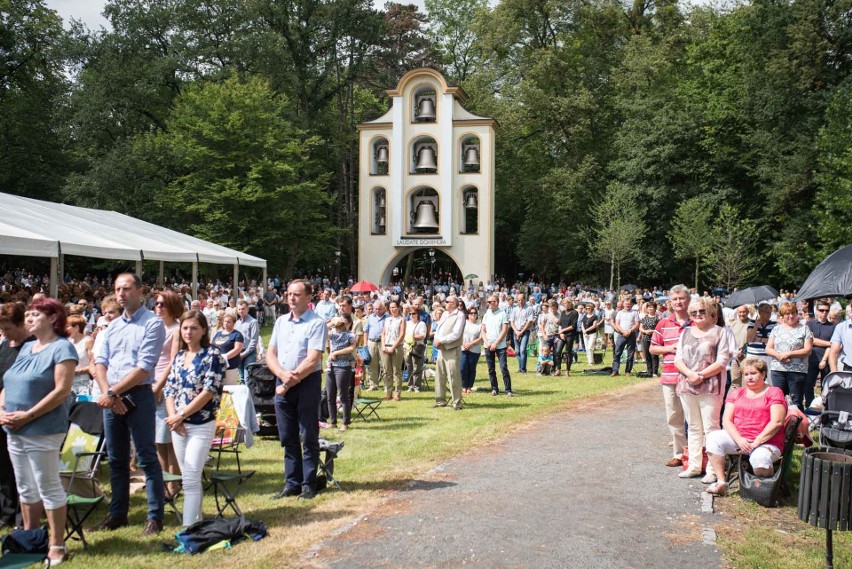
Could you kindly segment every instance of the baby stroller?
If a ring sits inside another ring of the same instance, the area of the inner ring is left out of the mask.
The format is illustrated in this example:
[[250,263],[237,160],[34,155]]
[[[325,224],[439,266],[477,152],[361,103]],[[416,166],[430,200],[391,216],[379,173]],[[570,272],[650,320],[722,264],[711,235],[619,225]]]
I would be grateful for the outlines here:
[[255,362],[247,366],[246,381],[257,413],[258,423],[260,427],[260,434],[264,436],[277,436],[278,434],[274,403],[276,383],[276,378],[269,370],[264,362]]
[[852,372],[843,371],[829,373],[824,379],[822,392],[823,408],[819,421],[820,427],[820,446],[847,449],[852,449]]

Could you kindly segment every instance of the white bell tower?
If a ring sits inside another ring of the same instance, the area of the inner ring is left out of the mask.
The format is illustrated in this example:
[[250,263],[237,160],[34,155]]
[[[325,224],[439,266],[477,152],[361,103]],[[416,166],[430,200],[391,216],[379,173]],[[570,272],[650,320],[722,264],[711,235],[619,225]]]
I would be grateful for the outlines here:
[[390,110],[380,118],[360,125],[359,184],[359,246],[358,279],[383,284],[390,281],[392,270],[403,257],[418,249],[431,248],[442,251],[455,261],[463,275],[476,274],[475,282],[491,280],[494,269],[494,169],[496,119],[472,115],[461,106],[467,96],[461,88],[449,86],[443,76],[433,69],[421,68],[409,72],[401,78],[395,89],[387,91],[393,102]]

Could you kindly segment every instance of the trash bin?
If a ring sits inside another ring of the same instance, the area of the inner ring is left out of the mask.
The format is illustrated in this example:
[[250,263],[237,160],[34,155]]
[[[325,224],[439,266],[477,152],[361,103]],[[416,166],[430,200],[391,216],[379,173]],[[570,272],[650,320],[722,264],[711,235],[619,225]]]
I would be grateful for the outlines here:
[[826,568],[833,569],[833,556],[832,531],[852,531],[852,451],[836,448],[826,448],[812,447],[803,451],[798,502],[798,518],[818,528],[826,529]]

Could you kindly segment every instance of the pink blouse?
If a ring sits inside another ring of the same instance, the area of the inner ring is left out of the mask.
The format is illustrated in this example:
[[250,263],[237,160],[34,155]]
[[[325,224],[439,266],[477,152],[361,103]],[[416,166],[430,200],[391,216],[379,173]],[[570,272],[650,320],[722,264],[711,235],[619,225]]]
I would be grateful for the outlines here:
[[[734,406],[732,421],[738,432],[744,437],[750,441],[762,432],[770,421],[771,415],[771,406],[777,404],[783,405],[786,413],[787,405],[783,391],[779,387],[770,386],[761,397],[753,398],[747,397],[747,388],[743,387],[734,389],[729,392],[726,403]],[[784,429],[780,428],[767,443],[775,446],[779,449],[783,449],[784,443]]]

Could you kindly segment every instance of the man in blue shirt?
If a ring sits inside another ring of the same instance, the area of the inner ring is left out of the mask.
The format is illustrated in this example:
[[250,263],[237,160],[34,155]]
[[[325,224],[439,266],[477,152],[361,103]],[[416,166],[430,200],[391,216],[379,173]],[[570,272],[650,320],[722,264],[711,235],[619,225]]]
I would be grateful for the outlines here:
[[373,303],[374,313],[369,315],[367,318],[364,331],[367,336],[367,344],[370,357],[370,363],[368,366],[368,390],[372,391],[378,389],[382,384],[384,370],[381,367],[381,358],[382,352],[381,341],[381,337],[385,321],[388,317],[384,303],[378,300]]
[[298,496],[305,500],[314,498],[316,491],[316,477],[319,460],[319,410],[321,395],[321,374],[322,356],[326,347],[327,331],[325,322],[309,308],[312,292],[312,285],[303,279],[291,281],[287,291],[287,301],[291,311],[276,321],[266,354],[266,362],[269,369],[276,377],[275,409],[280,440],[284,450],[285,474],[285,488],[274,497]]
[[138,464],[145,473],[148,514],[143,536],[154,535],[161,531],[164,510],[163,477],[155,446],[155,415],[156,405],[152,388],[154,370],[165,340],[165,332],[162,320],[142,305],[142,281],[136,274],[124,273],[116,277],[114,287],[116,298],[124,313],[104,331],[106,335],[102,350],[96,360],[96,380],[103,394],[97,403],[104,409],[104,426],[109,459],[112,496],[108,516],[99,527],[107,531],[128,525],[130,445],[131,437],[135,446]]
[[237,310],[238,318],[234,328],[242,334],[244,341],[242,352],[240,354],[239,375],[242,384],[246,384],[246,367],[257,360],[257,353],[259,333],[259,327],[256,319],[250,316],[248,302],[244,300],[240,300],[237,305]]
[[831,338],[831,345],[829,353],[829,364],[831,372],[840,371],[852,371],[852,319],[847,319],[840,322],[835,328]]

